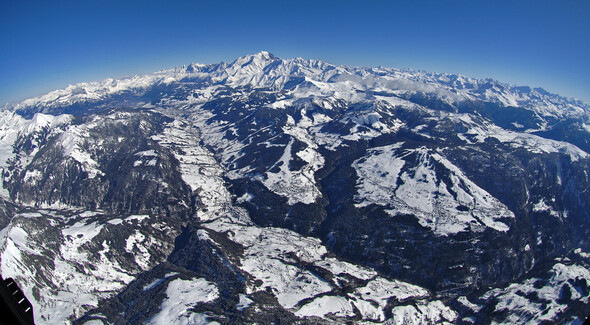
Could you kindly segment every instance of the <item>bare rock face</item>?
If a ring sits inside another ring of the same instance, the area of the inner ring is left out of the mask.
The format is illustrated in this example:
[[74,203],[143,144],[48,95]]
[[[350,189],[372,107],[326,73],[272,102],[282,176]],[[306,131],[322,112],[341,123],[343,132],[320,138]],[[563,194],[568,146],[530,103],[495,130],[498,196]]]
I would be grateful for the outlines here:
[[282,60],[264,51],[229,63],[198,65],[129,78],[82,84],[29,100],[0,113],[0,164],[2,179],[0,202],[0,270],[3,277],[13,277],[33,304],[36,323],[116,324],[249,323],[489,323],[566,322],[587,317],[590,252],[590,155],[590,106],[543,91],[461,76],[379,68],[375,69],[334,66],[319,60]]

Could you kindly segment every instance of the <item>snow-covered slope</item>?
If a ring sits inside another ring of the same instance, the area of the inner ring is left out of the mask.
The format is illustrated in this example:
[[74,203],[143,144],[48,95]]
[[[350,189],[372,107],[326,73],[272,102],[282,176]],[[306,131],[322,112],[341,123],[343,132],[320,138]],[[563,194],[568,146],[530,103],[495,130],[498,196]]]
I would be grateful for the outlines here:
[[[431,228],[436,234],[454,234],[465,230],[482,231],[487,227],[500,231],[507,231],[509,226],[495,219],[514,218],[514,214],[503,204],[472,182],[454,165],[438,153],[430,153],[425,147],[401,150],[402,142],[392,145],[370,149],[368,155],[353,163],[358,175],[357,194],[357,208],[375,204],[394,208],[386,211],[394,216],[398,214],[412,214],[418,217],[420,225]],[[436,169],[446,169],[441,172]]]

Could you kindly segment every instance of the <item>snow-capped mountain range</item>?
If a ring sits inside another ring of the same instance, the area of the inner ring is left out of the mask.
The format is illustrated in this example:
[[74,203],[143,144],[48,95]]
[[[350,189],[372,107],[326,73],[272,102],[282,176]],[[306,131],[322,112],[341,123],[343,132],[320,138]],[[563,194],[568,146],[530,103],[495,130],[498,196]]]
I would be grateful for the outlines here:
[[534,88],[511,86],[493,80],[398,69],[336,66],[320,60],[280,59],[265,51],[226,63],[210,65],[194,64],[153,74],[74,85],[28,100],[0,112],[0,167],[3,171],[0,204],[0,273],[17,281],[33,304],[36,323],[114,324],[287,323],[479,323],[576,322],[590,315],[590,176],[590,105]]
[[[236,87],[268,88],[277,91],[291,88],[293,98],[315,96],[330,97],[355,102],[373,99],[380,95],[384,97],[404,97],[418,93],[437,96],[445,103],[452,105],[467,101],[482,101],[498,103],[508,107],[522,107],[533,111],[543,117],[557,117],[578,116],[587,113],[590,106],[578,100],[568,99],[548,92],[541,88],[535,88],[507,85],[491,79],[473,79],[461,75],[432,73],[404,69],[378,68],[361,68],[342,66],[336,66],[321,60],[305,60],[300,58],[284,60],[264,51],[253,55],[244,56],[229,64],[223,63],[211,65],[191,64],[185,67],[162,71],[152,74],[116,79],[107,79],[100,82],[82,83],[48,93],[42,96],[26,100],[16,105],[15,109],[25,111],[36,108],[43,108],[43,111],[50,112],[51,108],[60,107],[82,102],[95,102],[108,99],[112,95],[126,92],[139,94],[155,85],[165,85],[190,79],[199,82]],[[192,96],[197,99],[207,96],[198,92]]]

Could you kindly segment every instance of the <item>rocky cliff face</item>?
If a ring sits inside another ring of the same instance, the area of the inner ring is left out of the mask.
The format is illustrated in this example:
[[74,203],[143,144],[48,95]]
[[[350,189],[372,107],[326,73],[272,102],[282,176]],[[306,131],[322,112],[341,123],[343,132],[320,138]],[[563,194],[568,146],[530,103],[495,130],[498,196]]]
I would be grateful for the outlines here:
[[1,275],[15,278],[33,303],[37,323],[123,324],[134,323],[272,323],[341,323],[347,321],[399,323],[518,323],[583,319],[588,313],[590,277],[589,152],[590,106],[536,89],[505,85],[495,81],[403,70],[339,67],[317,60],[283,60],[263,51],[228,64],[190,66],[149,75],[73,86],[22,103],[0,115],[0,164],[3,188],[0,201]]

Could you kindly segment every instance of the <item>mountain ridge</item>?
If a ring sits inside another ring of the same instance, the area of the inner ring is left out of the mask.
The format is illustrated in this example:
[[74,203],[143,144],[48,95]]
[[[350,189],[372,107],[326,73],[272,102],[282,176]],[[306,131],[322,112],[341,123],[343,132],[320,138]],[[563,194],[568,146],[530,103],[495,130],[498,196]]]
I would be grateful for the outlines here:
[[[573,107],[577,106],[587,113],[590,109],[588,105],[579,100],[565,97],[550,93],[541,88],[532,88],[525,86],[516,86],[502,83],[490,78],[480,79],[471,78],[456,74],[434,73],[424,71],[407,69],[377,68],[357,68],[345,66],[337,66],[318,59],[314,60],[305,60],[301,58],[283,60],[264,50],[256,54],[244,56],[230,63],[222,63],[205,65],[199,64],[192,64],[185,68],[175,68],[144,75],[138,75],[114,79],[109,78],[98,82],[72,84],[64,89],[53,91],[41,96],[28,99],[13,106],[18,110],[37,105],[47,105],[57,101],[64,96],[89,95],[86,97],[80,96],[79,100],[97,100],[102,95],[107,95],[126,90],[147,87],[154,83],[164,83],[194,74],[202,73],[215,74],[217,78],[230,77],[225,82],[235,86],[246,83],[260,87],[275,86],[280,89],[287,80],[258,80],[252,79],[252,74],[275,72],[280,75],[286,76],[306,74],[304,68],[308,68],[324,70],[334,70],[351,75],[366,74],[392,73],[394,77],[405,78],[409,81],[426,81],[432,83],[446,83],[453,86],[465,87],[464,82],[468,83],[467,87],[473,87],[477,86],[483,90],[499,88],[514,91],[518,95],[530,93],[541,100],[549,98]],[[503,104],[515,104],[514,98],[499,98]],[[236,76],[237,72],[251,78],[245,81]],[[55,105],[69,104],[67,102],[55,103]],[[320,78],[321,81],[329,81],[324,78]],[[234,81],[230,78],[239,78]],[[399,86],[405,86],[400,82]]]

